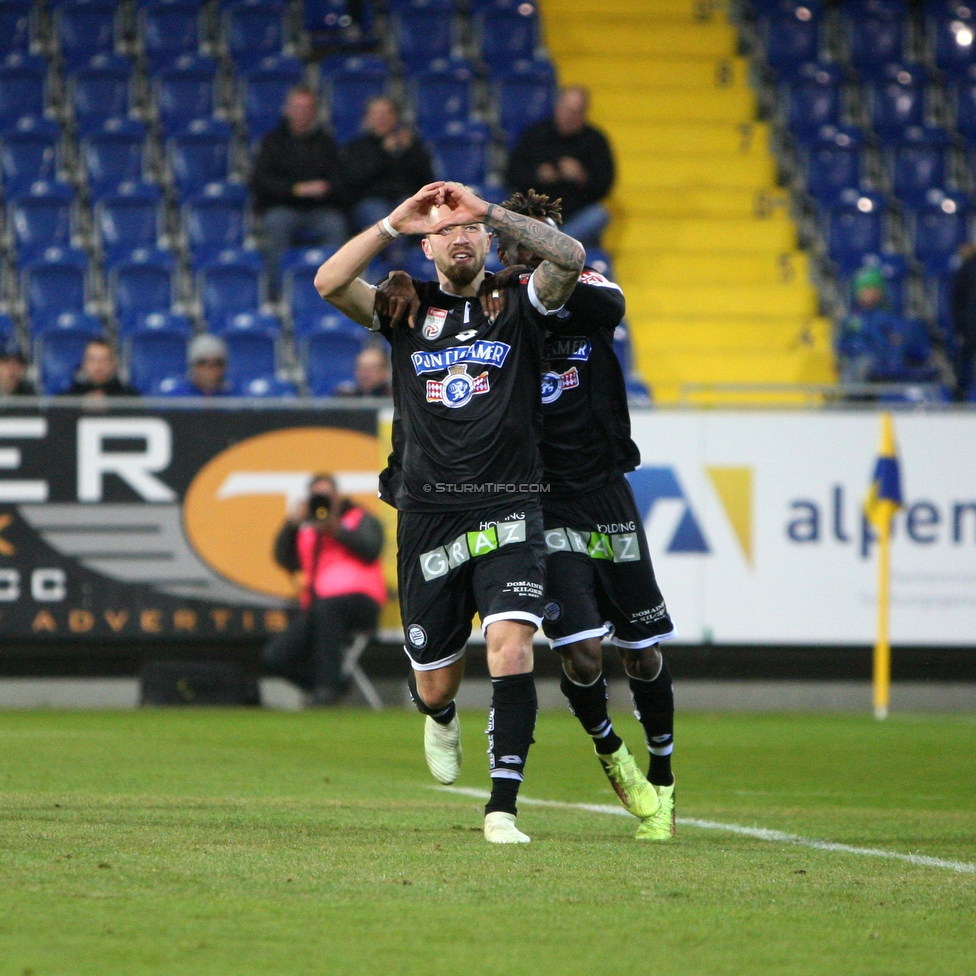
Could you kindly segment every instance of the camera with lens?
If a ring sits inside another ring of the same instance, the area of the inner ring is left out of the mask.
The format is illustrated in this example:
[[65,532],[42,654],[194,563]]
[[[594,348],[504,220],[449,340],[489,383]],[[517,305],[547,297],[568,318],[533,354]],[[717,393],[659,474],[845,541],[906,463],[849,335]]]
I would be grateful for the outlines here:
[[309,512],[312,519],[319,521],[324,521],[329,515],[332,503],[331,497],[324,494],[313,494],[309,497],[308,504]]

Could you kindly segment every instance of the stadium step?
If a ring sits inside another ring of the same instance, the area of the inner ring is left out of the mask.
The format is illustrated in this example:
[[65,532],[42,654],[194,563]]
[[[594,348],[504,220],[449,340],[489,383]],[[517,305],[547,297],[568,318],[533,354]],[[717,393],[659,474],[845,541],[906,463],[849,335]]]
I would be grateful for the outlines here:
[[[835,381],[827,327],[816,315],[817,296],[809,280],[809,259],[798,250],[796,230],[769,145],[768,127],[757,119],[757,98],[749,86],[747,65],[738,54],[738,39],[721,2],[664,0],[547,0],[544,11],[545,34],[563,84],[583,84],[591,91],[591,119],[610,137],[617,158],[617,182],[609,203],[614,218],[604,240],[625,293],[638,367],[659,402],[673,401],[689,383],[821,383]],[[771,392],[766,402],[794,402],[797,397]],[[703,402],[722,402],[722,392],[700,394]]]

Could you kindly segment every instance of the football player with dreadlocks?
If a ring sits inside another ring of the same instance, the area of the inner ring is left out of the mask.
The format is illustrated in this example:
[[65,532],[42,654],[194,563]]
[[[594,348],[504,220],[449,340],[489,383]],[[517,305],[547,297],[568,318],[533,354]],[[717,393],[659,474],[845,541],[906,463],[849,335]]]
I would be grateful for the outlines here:
[[[625,303],[621,288],[593,269],[586,266],[544,346],[542,383],[543,435],[541,450],[548,491],[542,495],[547,561],[544,632],[564,661],[561,688],[574,714],[593,740],[598,759],[625,808],[639,818],[637,839],[667,841],[674,834],[674,779],[671,769],[674,705],[671,677],[658,644],[674,635],[673,625],[656,580],[643,527],[626,474],[640,465],[639,450],[631,438],[625,379],[613,347],[613,336],[624,315]],[[607,684],[603,674],[602,639],[606,637],[618,648],[650,755],[647,778],[613,727],[608,710]],[[480,295],[489,319],[501,314],[509,290],[540,264],[540,257],[499,227],[497,253],[509,270],[484,281]],[[559,203],[531,190],[513,195],[502,207],[556,227],[561,217]],[[413,299],[398,272],[382,288],[394,316],[413,315]]]

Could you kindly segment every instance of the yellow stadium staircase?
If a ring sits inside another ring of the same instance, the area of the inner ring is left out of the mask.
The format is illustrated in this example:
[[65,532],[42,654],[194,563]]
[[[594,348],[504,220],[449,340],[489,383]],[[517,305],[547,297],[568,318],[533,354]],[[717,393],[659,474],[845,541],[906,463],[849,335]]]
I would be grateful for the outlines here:
[[776,172],[766,124],[757,121],[757,101],[748,81],[746,60],[737,55],[737,34],[719,0],[539,0],[546,44],[557,66],[561,85],[584,84],[591,92],[591,121],[608,135],[615,152],[619,176],[610,202],[614,219],[604,238],[626,297],[637,366],[658,403],[786,402],[804,399],[786,391],[729,390],[729,386],[836,383],[828,322],[819,316],[806,255],[800,251],[785,192],[775,186]]

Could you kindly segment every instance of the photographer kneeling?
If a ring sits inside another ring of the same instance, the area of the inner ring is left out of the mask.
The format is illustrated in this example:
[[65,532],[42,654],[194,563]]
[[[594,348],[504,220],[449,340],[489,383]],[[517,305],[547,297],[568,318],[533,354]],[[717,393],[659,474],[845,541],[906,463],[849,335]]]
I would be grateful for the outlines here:
[[387,592],[379,559],[383,545],[383,530],[380,521],[350,500],[338,494],[333,476],[321,473],[312,479],[308,501],[300,502],[277,536],[274,552],[275,561],[288,572],[303,571],[305,579],[300,614],[285,631],[271,640],[263,652],[265,672],[286,678],[310,694],[312,705],[334,705],[348,689],[349,681],[342,674],[343,653],[357,632],[374,630]]

